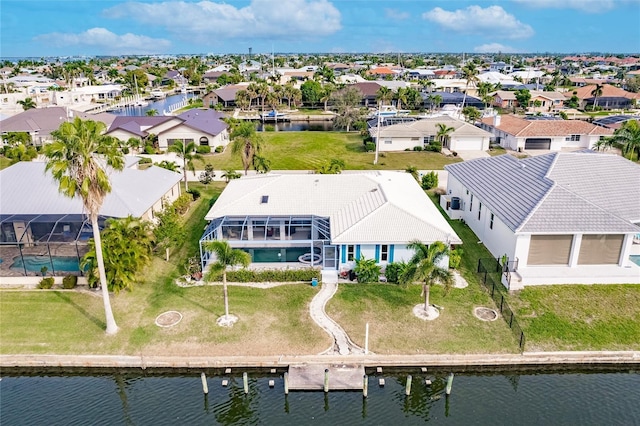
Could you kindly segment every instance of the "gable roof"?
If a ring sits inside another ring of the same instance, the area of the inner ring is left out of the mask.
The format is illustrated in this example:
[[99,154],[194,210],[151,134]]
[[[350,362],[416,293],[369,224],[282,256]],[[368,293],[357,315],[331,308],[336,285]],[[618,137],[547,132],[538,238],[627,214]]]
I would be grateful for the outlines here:
[[[462,242],[434,205],[424,193],[410,174],[395,172],[366,172],[334,175],[298,174],[253,176],[231,181],[206,216],[207,221],[224,216],[269,216],[312,215],[330,217],[332,242],[337,244],[352,243],[406,243],[416,238],[424,242],[447,241],[456,244]],[[260,203],[263,195],[268,195],[269,203]]]
[[46,108],[36,108],[25,111],[0,121],[0,128],[2,132],[27,132],[32,133],[36,131],[42,135],[47,135],[52,131],[58,129],[63,122],[67,121],[69,116],[75,117],[79,117],[85,120],[90,120],[102,122],[108,127],[110,126],[117,116],[107,113],[93,114],[89,114],[61,107],[50,107]]
[[[614,97],[618,97],[630,99],[640,99],[640,93],[634,93],[628,92],[620,88],[613,86],[609,84],[602,84],[602,95],[598,96],[598,98]],[[576,96],[580,99],[590,99],[595,97],[591,94],[597,86],[592,84],[593,85],[589,85],[577,88],[574,90],[566,92],[566,96],[569,97],[573,96],[573,92],[576,92]]]
[[489,138],[494,135],[469,123],[446,116],[440,117],[433,117],[425,118],[410,122],[405,122],[381,127],[380,132],[381,137],[418,137],[426,135],[436,135],[438,132],[438,124],[444,124],[448,127],[453,127],[455,130],[451,133],[450,137],[485,137]]
[[376,97],[378,90],[382,87],[379,83],[375,82],[359,82],[361,83],[356,83],[351,86],[358,88],[362,93],[364,97]]
[[446,170],[458,180],[514,232],[531,233],[639,233],[640,227],[633,224],[640,222],[640,193],[637,189],[640,182],[640,166],[619,156],[582,151],[553,153],[520,160],[510,155],[477,159],[445,166]]
[[[50,173],[45,172],[45,162],[20,162],[0,171],[0,214],[5,215],[17,214],[24,215],[57,214],[81,214],[85,212],[80,197],[70,198],[59,193],[57,184]],[[144,170],[126,168],[120,172],[110,171],[112,190],[106,197],[100,212],[100,216],[117,217],[125,217],[129,215],[140,217],[156,203],[182,178],[180,173],[172,172],[154,165]]]
[[500,116],[500,125],[494,126],[494,117],[484,117],[481,121],[485,124],[517,137],[559,136],[565,136],[574,134],[583,135],[611,135],[614,131],[580,120],[528,120],[508,114]]
[[176,118],[171,116],[117,116],[107,131],[108,134],[117,130],[121,129],[140,137],[146,137],[149,133],[145,130]]
[[179,119],[184,120],[183,124],[193,129],[198,130],[211,135],[217,135],[229,127],[222,119],[226,116],[223,113],[210,109],[191,109],[177,116]]

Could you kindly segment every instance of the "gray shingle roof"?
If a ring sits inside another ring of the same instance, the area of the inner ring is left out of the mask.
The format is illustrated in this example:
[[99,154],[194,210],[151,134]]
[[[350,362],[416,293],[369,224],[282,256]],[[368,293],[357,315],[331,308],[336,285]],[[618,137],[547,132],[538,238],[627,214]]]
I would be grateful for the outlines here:
[[509,155],[478,159],[446,166],[446,170],[459,180],[484,204],[514,232],[549,233],[574,232],[595,233],[610,232],[629,233],[640,232],[640,227],[633,224],[640,221],[640,166],[618,156],[583,151],[570,153],[552,153],[522,160]]
[[[40,214],[83,214],[83,206],[80,198],[69,198],[59,193],[57,184],[49,173],[45,173],[45,162],[20,162],[0,172],[0,215],[17,214],[33,215]],[[129,215],[140,217],[177,183],[181,180],[181,174],[153,166],[145,170],[131,169],[125,169],[121,172],[111,172],[110,177],[113,191],[107,195],[100,213],[102,216],[115,217],[125,217]]]

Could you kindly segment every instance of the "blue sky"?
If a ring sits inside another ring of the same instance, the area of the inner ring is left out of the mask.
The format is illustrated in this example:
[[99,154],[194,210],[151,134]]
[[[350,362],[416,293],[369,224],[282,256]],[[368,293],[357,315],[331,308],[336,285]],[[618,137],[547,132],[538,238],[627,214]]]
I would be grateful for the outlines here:
[[122,1],[118,0],[62,1],[0,0],[0,57],[43,56],[149,54],[246,53],[251,46],[254,53],[283,52],[313,53],[318,52],[375,52],[501,52],[506,53],[583,52],[640,53],[640,0],[482,0],[468,1],[446,0],[278,0]]

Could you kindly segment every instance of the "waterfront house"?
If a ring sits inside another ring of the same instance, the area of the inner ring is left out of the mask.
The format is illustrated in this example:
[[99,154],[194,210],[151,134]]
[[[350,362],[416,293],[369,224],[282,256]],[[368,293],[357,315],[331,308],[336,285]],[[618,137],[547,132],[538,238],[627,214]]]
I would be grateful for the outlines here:
[[495,258],[499,258],[504,265],[502,283],[513,291],[531,285],[557,284],[640,283],[640,268],[630,260],[630,255],[640,253],[640,246],[633,244],[634,236],[640,232],[640,166],[619,156],[584,151],[552,153],[520,160],[513,156],[507,155],[472,160],[445,166],[448,173],[447,194],[441,197],[440,204],[450,218],[465,221]]
[[512,115],[497,115],[482,118],[478,126],[492,133],[497,143],[504,148],[516,151],[537,150],[543,150],[560,151],[566,149],[574,150],[588,148],[592,148],[600,138],[612,135],[612,130],[580,120],[564,120],[551,117],[540,117],[534,116],[523,118]]
[[202,243],[211,240],[227,240],[232,247],[243,249],[251,254],[253,266],[284,267],[298,267],[310,264],[313,256],[313,264],[328,270],[345,271],[353,269],[357,258],[375,259],[382,267],[390,262],[408,260],[413,252],[406,247],[408,243],[416,239],[426,244],[441,241],[451,245],[461,243],[460,239],[411,175],[403,172],[381,171],[330,175],[320,174],[271,174],[246,177],[230,182],[205,217],[210,223],[201,239],[202,266],[209,264],[212,254],[202,250]]

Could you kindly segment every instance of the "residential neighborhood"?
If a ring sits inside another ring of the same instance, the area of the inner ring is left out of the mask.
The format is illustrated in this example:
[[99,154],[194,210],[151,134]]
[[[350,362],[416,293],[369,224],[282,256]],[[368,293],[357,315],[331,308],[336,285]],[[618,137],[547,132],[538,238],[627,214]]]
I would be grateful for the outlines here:
[[[640,358],[640,61],[636,2],[539,2],[516,0],[475,5],[463,1],[375,3],[326,0],[113,2],[3,3],[0,45],[0,424],[302,424],[422,424],[426,422],[544,424],[637,424],[640,414],[629,398],[637,387]],[[76,407],[80,397],[87,398],[87,410]]]

